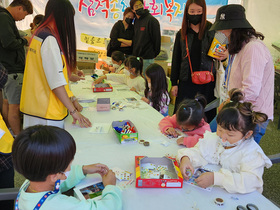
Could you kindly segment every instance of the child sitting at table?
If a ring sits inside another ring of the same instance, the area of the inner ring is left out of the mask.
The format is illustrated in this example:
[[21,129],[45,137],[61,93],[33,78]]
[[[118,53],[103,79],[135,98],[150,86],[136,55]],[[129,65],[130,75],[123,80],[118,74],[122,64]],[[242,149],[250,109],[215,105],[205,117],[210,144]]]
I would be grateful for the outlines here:
[[164,71],[162,67],[158,64],[154,63],[154,64],[149,65],[145,72],[146,76],[146,82],[145,97],[142,97],[142,100],[149,104],[151,106],[165,116],[168,116],[168,107],[170,100],[170,98],[168,92],[168,86],[166,76]]
[[179,149],[177,158],[180,163],[180,169],[185,180],[188,180],[188,176],[186,170],[190,169],[191,173],[194,173],[194,168],[202,167],[208,164],[212,164],[221,165],[221,169],[216,172],[208,172],[204,173],[195,180],[199,186],[205,188],[214,185],[225,188],[229,193],[248,193],[257,190],[261,193],[263,189],[263,182],[262,177],[265,167],[269,168],[272,164],[269,158],[264,153],[259,145],[254,140],[252,135],[256,124],[267,121],[267,115],[263,113],[253,111],[253,105],[248,102],[241,103],[239,102],[230,102],[222,108],[217,117],[218,128],[216,133],[206,132],[203,139],[198,142],[195,147],[191,148]]
[[125,56],[123,52],[119,51],[114,51],[111,56],[112,63],[113,63],[112,67],[103,67],[102,65],[102,69],[104,69],[104,72],[102,73],[106,74],[110,73],[123,74],[124,68],[124,64]]
[[[15,205],[15,209],[47,209],[84,209],[122,209],[122,195],[120,189],[116,186],[116,178],[113,172],[105,165],[99,163],[90,165],[78,166],[71,166],[76,150],[76,145],[72,136],[65,130],[57,127],[37,125],[28,128],[24,130],[18,135],[13,144],[12,153],[13,161],[15,169],[27,179],[23,184],[18,194]],[[61,194],[77,185],[87,174],[92,174],[97,173],[102,176],[102,181],[105,187],[102,193],[102,199],[97,201],[90,199],[82,201],[74,197]]]
[[105,79],[106,79],[125,84],[129,87],[131,91],[134,91],[140,95],[144,96],[145,85],[145,81],[143,77],[142,78],[143,60],[141,57],[129,56],[124,62],[125,67],[124,74],[107,74],[103,76],[100,77],[94,81],[95,85],[100,83]]
[[174,129],[179,129],[187,135],[187,137],[182,137],[177,139],[177,145],[184,145],[187,147],[191,147],[195,146],[199,139],[203,137],[206,130],[210,131],[210,127],[208,123],[204,119],[204,108],[207,103],[206,99],[202,94],[197,94],[194,99],[187,99],[181,102],[177,111],[172,117],[168,116],[162,119],[159,124],[160,129],[163,133],[173,137],[178,137],[179,133]]

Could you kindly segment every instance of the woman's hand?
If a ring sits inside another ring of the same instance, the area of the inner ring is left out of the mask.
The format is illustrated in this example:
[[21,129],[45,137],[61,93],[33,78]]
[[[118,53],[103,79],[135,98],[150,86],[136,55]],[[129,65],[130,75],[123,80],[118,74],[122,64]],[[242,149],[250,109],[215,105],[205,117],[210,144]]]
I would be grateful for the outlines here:
[[103,176],[108,173],[109,169],[106,165],[98,163],[94,164],[88,165],[84,165],[82,169],[83,169],[83,171],[84,175],[97,173],[101,175],[102,176]]
[[188,180],[190,178],[188,174],[186,173],[188,168],[189,169],[190,169],[192,175],[194,173],[194,169],[190,161],[189,157],[185,156],[181,158],[180,165],[180,170],[185,180]]
[[167,128],[165,132],[166,134],[171,135],[174,137],[178,137],[178,134],[176,130],[172,127],[168,128]]
[[171,91],[172,95],[175,97],[177,97],[178,91],[178,86],[172,86]]
[[150,102],[150,100],[148,98],[144,97],[143,97],[140,99],[149,104]]
[[104,186],[111,185],[116,185],[116,180],[115,173],[111,170],[109,170],[108,173],[103,176],[102,177],[102,181],[104,185]]
[[76,108],[78,112],[80,112],[84,109],[83,108],[79,103],[77,99],[73,101],[73,104],[75,108]]
[[228,50],[224,47],[222,47],[222,50],[224,51],[220,52],[219,53],[218,49],[216,49],[214,55],[217,56],[219,57],[217,58],[216,59],[221,61],[227,59],[229,55],[229,54]]
[[76,124],[77,120],[79,123],[80,127],[86,127],[84,128],[91,127],[92,125],[88,118],[84,117],[80,112],[76,111],[72,114],[70,113],[72,116],[73,120],[72,124]]
[[183,144],[184,142],[184,137],[181,137],[177,139],[177,144],[180,145],[185,145]]
[[205,173],[204,173],[201,175],[196,179],[194,180],[197,182],[198,186],[203,187],[201,188],[206,188],[214,184],[214,173],[212,172],[207,172]]

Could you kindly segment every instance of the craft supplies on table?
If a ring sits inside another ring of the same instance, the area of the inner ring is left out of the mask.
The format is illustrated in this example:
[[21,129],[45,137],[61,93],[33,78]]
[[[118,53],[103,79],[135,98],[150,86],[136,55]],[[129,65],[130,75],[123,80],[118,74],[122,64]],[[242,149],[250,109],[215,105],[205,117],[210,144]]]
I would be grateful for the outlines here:
[[129,120],[125,120],[121,121],[114,121],[112,122],[112,126],[120,142],[120,143],[137,142],[138,140],[138,132],[136,128],[133,123]]

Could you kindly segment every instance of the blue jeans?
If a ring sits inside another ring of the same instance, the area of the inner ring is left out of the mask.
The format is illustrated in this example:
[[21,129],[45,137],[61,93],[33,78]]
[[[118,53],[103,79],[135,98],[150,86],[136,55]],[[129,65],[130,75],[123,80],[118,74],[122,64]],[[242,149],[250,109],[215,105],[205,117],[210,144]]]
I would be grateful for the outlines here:
[[[267,120],[267,121],[259,125],[257,123],[257,125],[254,131],[253,136],[255,141],[259,144],[260,141],[263,136],[264,135],[269,122],[269,120]],[[217,124],[216,120],[217,116],[210,122],[210,128],[212,132],[216,132],[217,130]]]

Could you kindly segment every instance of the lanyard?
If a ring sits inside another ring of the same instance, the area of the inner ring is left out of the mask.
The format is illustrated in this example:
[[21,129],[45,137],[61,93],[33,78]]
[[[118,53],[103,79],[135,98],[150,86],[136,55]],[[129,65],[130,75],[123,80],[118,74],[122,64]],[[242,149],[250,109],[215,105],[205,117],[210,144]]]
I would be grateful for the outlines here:
[[232,64],[234,60],[235,56],[236,55],[229,55],[229,61],[225,71],[225,75],[224,84],[223,83],[224,88],[228,89],[229,84],[229,80],[231,72]]
[[[55,183],[55,189],[52,191],[47,192],[39,201],[36,205],[33,210],[39,210],[43,204],[50,195],[58,193],[59,191],[60,184],[60,180],[57,180]],[[19,210],[18,203],[19,198],[20,196],[21,191],[26,189],[26,188],[30,183],[31,182],[27,182],[20,190],[17,196],[15,204],[15,210]]]

